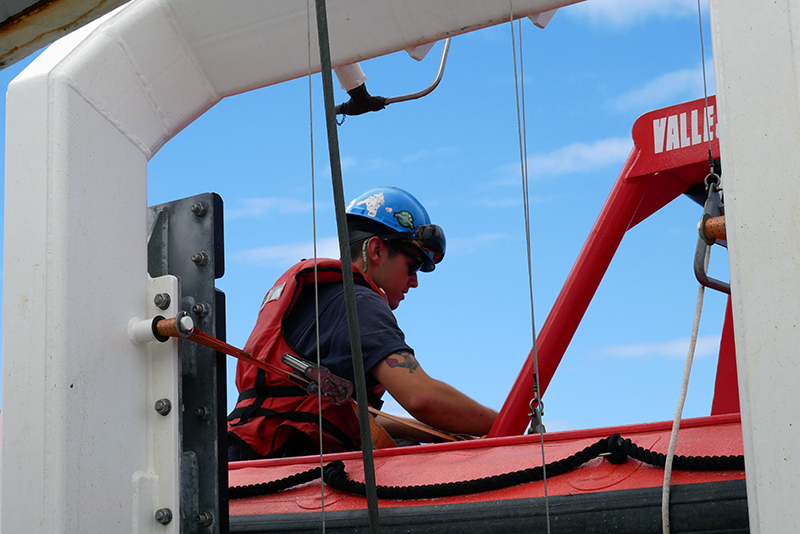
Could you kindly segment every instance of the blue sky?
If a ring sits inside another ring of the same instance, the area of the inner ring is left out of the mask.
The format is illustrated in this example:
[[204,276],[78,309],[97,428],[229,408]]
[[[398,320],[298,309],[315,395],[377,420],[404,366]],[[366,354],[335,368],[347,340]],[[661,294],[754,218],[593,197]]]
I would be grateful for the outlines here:
[[[499,410],[531,347],[531,323],[510,28],[507,24],[454,38],[442,83],[431,95],[416,101],[391,105],[382,112],[347,119],[338,131],[347,199],[372,187],[391,184],[413,192],[448,236],[448,255],[433,273],[421,274],[419,288],[412,290],[395,314],[425,371]],[[632,146],[630,131],[636,118],[649,111],[704,96],[696,1],[692,0],[593,0],[561,9],[544,31],[524,20],[522,34],[536,327],[540,329]],[[150,161],[148,182],[150,205],[213,190],[225,201],[226,273],[217,286],[226,293],[228,342],[243,347],[264,294],[287,267],[312,253],[311,155],[308,78],[225,99],[170,142]],[[545,422],[550,431],[672,419],[675,410],[698,290],[691,268],[701,207],[681,197],[628,233],[545,396]],[[725,300],[724,296],[708,291],[685,416],[709,414]],[[441,43],[420,63],[400,53],[362,63],[370,93],[389,97],[419,91],[431,82],[438,66]],[[318,250],[320,256],[337,254],[320,77],[311,77]],[[703,12],[709,94],[715,93],[707,6]],[[728,279],[725,252],[713,251],[712,276]],[[28,61],[0,72],[3,97],[7,85]],[[229,400],[234,403],[233,362],[229,367]],[[336,102],[348,97],[337,87]]]

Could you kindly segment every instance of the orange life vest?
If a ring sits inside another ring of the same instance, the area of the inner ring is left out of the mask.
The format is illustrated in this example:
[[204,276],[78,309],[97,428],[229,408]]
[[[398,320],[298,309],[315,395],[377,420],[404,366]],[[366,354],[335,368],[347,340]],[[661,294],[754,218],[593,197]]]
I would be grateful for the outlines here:
[[[305,389],[293,382],[283,373],[265,371],[245,362],[238,361],[235,384],[240,392],[236,407],[228,417],[228,431],[236,435],[262,456],[267,456],[281,447],[294,431],[300,431],[319,443],[318,397],[307,393]],[[291,311],[304,287],[314,284],[314,260],[304,260],[287,271],[268,292],[263,301],[257,322],[244,348],[252,356],[289,372],[294,371],[281,361],[282,354],[289,353],[297,355],[283,336],[282,324]],[[327,453],[361,449],[358,420],[349,404],[337,406],[323,396],[322,401],[323,448]],[[317,259],[317,279],[320,284],[341,282],[343,277],[339,260]],[[383,296],[383,292],[357,268],[353,266],[354,282],[367,287]],[[379,398],[385,390],[381,385],[370,387],[370,398]]]

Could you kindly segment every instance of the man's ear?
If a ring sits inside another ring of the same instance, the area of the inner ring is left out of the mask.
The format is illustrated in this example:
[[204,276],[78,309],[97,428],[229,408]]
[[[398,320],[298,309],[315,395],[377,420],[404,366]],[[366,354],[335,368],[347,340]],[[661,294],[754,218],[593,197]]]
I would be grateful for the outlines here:
[[378,238],[373,236],[369,240],[367,246],[367,253],[370,263],[374,265],[380,264],[387,255],[386,244]]

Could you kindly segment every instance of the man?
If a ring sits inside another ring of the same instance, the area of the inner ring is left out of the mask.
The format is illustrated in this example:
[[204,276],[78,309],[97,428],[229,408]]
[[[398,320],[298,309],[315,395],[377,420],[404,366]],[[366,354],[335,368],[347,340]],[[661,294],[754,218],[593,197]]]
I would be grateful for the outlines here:
[[[378,188],[362,194],[348,206],[347,213],[362,350],[370,404],[380,408],[380,397],[386,390],[418,421],[447,432],[480,435],[487,434],[498,414],[451,387],[425,374],[392,314],[410,289],[418,285],[417,271],[430,272],[445,255],[445,237],[440,227],[431,224],[426,210],[412,195],[398,188]],[[241,395],[229,419],[229,460],[318,454],[320,438],[318,400],[283,374],[292,370],[280,360],[285,352],[316,362],[318,335],[321,364],[340,377],[354,381],[342,282],[341,261],[320,259],[315,273],[313,260],[305,260],[285,273],[265,296],[256,326],[244,349],[255,357],[285,371],[268,373],[242,361],[238,364],[236,382]],[[325,453],[361,449],[357,416],[348,404],[339,406],[322,396],[322,440]],[[425,434],[379,416],[380,423],[394,436],[425,441]]]

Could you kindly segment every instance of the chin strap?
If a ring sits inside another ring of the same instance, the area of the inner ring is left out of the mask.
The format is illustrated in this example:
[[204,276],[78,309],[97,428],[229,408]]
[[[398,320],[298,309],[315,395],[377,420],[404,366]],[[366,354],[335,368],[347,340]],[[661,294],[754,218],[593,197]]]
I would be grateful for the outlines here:
[[362,247],[362,257],[364,261],[365,266],[363,270],[364,274],[366,274],[369,266],[367,250],[368,244],[371,238],[368,238],[363,242]]

